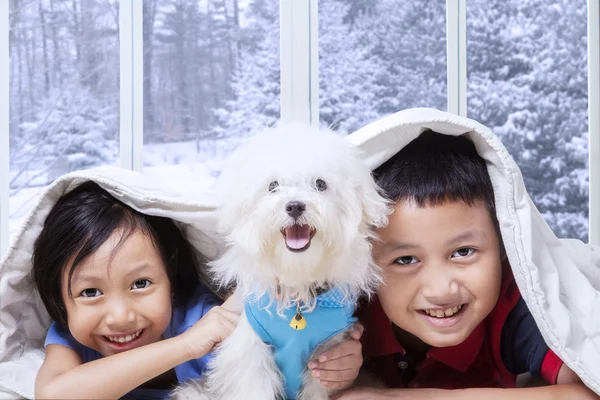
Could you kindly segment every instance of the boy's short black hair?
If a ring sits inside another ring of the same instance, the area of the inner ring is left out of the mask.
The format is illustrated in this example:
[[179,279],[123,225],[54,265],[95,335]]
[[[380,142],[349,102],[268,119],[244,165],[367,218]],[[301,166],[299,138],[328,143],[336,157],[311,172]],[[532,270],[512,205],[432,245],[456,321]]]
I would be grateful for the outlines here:
[[97,184],[90,181],[82,184],[59,199],[50,212],[46,219],[42,230],[34,244],[32,277],[43,302],[51,318],[62,326],[67,328],[67,316],[61,293],[63,268],[70,264],[68,279],[69,296],[72,296],[70,282],[73,274],[78,265],[97,250],[119,228],[123,233],[118,247],[132,234],[139,230],[149,237],[164,263],[173,293],[173,305],[178,306],[186,304],[199,285],[198,263],[205,261],[199,253],[195,251],[171,219],[143,214],[122,203]]
[[447,201],[462,201],[469,205],[478,200],[484,201],[489,212],[497,232],[499,234],[493,188],[485,161],[478,153],[473,142],[465,137],[448,135],[427,130],[374,171],[375,180],[382,189],[387,198],[394,202],[409,200],[414,201],[421,207],[441,204]]

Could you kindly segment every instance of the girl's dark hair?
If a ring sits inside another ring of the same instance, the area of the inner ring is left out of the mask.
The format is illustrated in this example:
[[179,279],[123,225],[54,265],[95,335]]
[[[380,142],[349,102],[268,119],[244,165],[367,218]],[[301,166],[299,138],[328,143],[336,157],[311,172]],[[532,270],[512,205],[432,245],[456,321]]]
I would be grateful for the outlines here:
[[431,205],[438,205],[448,201],[462,201],[470,205],[479,200],[484,201],[497,232],[500,235],[496,212],[493,187],[486,166],[485,160],[479,156],[473,142],[463,136],[457,136],[447,135],[427,130],[407,145],[395,155],[374,171],[375,179],[388,198],[394,202],[409,200],[415,201],[420,207]]
[[32,277],[44,304],[51,318],[62,326],[67,328],[67,316],[61,293],[63,269],[70,264],[68,276],[68,295],[72,297],[70,281],[78,265],[105,243],[115,230],[122,229],[123,233],[118,246],[125,242],[130,235],[139,230],[149,237],[164,263],[174,296],[173,306],[185,305],[200,285],[198,265],[205,262],[203,256],[195,251],[171,219],[143,214],[122,203],[97,184],[90,181],[82,184],[60,198],[47,216],[42,230],[34,244]]

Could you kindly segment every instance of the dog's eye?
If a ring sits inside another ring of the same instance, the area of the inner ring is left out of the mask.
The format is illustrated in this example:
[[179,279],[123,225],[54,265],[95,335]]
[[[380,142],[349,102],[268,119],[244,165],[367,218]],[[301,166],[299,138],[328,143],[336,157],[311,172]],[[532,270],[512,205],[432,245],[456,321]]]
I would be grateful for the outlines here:
[[278,188],[279,184],[278,181],[272,181],[269,185],[269,192],[273,192],[274,190]]
[[327,188],[327,184],[324,180],[320,179],[317,179],[315,183],[316,189],[319,191],[325,191]]

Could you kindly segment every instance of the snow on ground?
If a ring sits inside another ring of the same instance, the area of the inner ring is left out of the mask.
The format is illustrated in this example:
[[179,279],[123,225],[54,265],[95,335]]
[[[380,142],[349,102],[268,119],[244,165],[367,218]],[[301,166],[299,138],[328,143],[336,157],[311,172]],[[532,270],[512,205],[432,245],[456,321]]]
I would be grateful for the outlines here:
[[[196,142],[187,142],[144,145],[144,162],[143,173],[148,176],[167,185],[175,190],[196,193],[202,193],[212,189],[220,172],[220,166],[225,155],[232,148],[233,142],[227,143],[226,150],[219,148],[219,144],[213,142],[201,143],[200,153],[196,151]],[[9,198],[9,228],[10,240],[12,241],[40,196],[47,186],[44,177],[40,177],[36,182],[39,186],[23,188]]]

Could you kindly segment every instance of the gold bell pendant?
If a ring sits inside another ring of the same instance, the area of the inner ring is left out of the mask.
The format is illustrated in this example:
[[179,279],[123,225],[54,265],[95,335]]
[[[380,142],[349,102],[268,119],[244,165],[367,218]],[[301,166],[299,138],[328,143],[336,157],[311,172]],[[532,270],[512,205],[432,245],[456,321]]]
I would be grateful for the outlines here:
[[298,303],[296,315],[293,317],[289,324],[290,327],[295,330],[301,330],[305,329],[307,324],[306,320],[302,314],[300,308],[300,304]]

